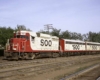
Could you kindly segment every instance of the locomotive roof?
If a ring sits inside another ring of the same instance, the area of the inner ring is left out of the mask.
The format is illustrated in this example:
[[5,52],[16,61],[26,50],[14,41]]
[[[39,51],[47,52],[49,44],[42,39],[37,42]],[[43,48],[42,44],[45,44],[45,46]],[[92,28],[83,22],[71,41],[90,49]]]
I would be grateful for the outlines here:
[[[45,37],[50,38],[59,39],[59,37],[50,35],[49,34],[39,33],[34,32],[25,30],[21,30],[20,32],[23,33],[28,33],[32,36],[37,37]],[[19,31],[15,32],[18,33]]]
[[33,32],[31,31],[23,30],[19,30],[15,33],[21,32],[28,33]]
[[100,44],[100,43],[96,42],[86,42],[89,44]]
[[65,41],[72,42],[84,43],[86,42],[79,40],[78,40],[66,39],[64,39]]
[[[85,43],[85,41],[77,40],[65,39],[64,38],[65,41],[72,42],[84,43]],[[88,42],[86,41],[87,44],[100,44],[100,43],[96,42]]]

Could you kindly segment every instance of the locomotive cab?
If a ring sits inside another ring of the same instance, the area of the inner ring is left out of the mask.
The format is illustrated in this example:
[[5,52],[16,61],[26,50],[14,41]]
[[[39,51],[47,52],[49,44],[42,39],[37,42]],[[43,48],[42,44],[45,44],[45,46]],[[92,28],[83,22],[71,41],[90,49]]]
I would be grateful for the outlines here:
[[[21,31],[19,32],[14,33],[14,37],[9,40],[10,46],[10,51],[11,51],[15,52],[13,51],[17,52],[15,51],[20,52],[24,50],[25,50],[25,44],[23,43],[27,43],[28,40],[29,42],[29,35],[27,35],[27,33]],[[23,48],[23,46],[24,46],[24,47]]]
[[[5,56],[9,56],[11,57],[15,54],[18,56],[22,55],[22,53],[27,52],[28,52],[28,51],[30,47],[29,45],[30,43],[29,39],[30,37],[29,33],[26,31],[17,31],[16,33],[15,31],[13,38],[9,39],[8,40],[6,44]],[[7,55],[6,54],[7,52]]]

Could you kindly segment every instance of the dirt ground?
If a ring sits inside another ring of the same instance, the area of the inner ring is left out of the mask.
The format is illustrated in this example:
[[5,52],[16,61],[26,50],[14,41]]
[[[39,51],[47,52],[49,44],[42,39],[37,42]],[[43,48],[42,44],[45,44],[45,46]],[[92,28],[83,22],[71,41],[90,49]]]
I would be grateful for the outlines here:
[[[96,80],[99,76],[100,78],[100,66],[88,72],[81,75],[75,79],[72,80]],[[100,80],[100,79],[99,78],[99,80]]]
[[[36,74],[33,76],[34,75],[30,75],[30,73],[25,72],[24,74],[28,75],[26,76],[24,76],[23,73],[19,76],[13,79],[7,78],[2,80],[5,80],[59,80],[67,76],[69,76],[69,75],[81,70],[82,70],[93,65],[98,64],[100,63],[100,55],[94,55],[90,56],[92,55],[89,55],[85,56],[75,56],[69,57],[62,59],[63,58],[58,58],[54,60],[50,59],[50,63],[49,61],[47,63],[43,62],[41,63],[44,63],[39,65],[43,65],[44,64],[45,65],[51,63],[52,64],[55,62],[60,63],[61,62],[67,62],[69,66],[66,66],[62,65],[58,65],[58,66],[56,69],[53,65],[53,69],[47,70],[45,71],[47,72]],[[28,66],[36,66],[40,64],[36,64],[32,65],[34,64],[30,64],[28,65],[23,65],[14,67],[10,68],[12,67],[3,68],[3,70],[1,69],[0,71],[4,71],[4,69],[7,70],[14,68],[27,67],[28,69]],[[49,64],[48,68],[50,66]],[[61,66],[62,66],[64,67],[62,68]],[[19,71],[18,71],[18,72],[22,73]],[[0,74],[1,76],[2,74],[3,73]],[[8,73],[4,74],[7,75],[7,74]],[[22,76],[21,77],[21,78],[18,77]],[[0,80],[1,80],[3,79],[1,78]],[[43,59],[46,60],[48,59]],[[52,62],[53,60],[54,62]],[[33,73],[35,73],[34,71]],[[1,61],[2,63],[2,60]],[[69,65],[70,64],[72,65]]]
[[36,75],[35,77],[31,76],[23,79],[26,80],[59,80],[64,77],[76,72],[85,68],[93,65],[97,63],[100,63],[100,60],[98,60],[96,61],[89,62],[85,63],[81,63],[80,65],[80,63],[76,65],[68,67],[61,69],[59,68],[52,71],[47,72],[42,74]]

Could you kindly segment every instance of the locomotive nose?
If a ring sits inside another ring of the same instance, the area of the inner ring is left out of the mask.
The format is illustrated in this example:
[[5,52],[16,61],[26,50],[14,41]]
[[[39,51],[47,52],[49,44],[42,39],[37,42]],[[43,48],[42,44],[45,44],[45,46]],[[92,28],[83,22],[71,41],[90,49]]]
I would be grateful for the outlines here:
[[10,46],[11,48],[9,49],[14,50],[18,50],[18,42],[17,38],[12,38],[10,41]]

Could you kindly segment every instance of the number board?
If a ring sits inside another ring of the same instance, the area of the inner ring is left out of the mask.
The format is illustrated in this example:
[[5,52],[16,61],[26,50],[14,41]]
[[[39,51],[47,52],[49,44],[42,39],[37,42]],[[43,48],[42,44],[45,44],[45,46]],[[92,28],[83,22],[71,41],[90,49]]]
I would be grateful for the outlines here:
[[44,46],[52,46],[52,41],[51,40],[47,40],[41,39],[40,42],[41,44],[39,45]]

